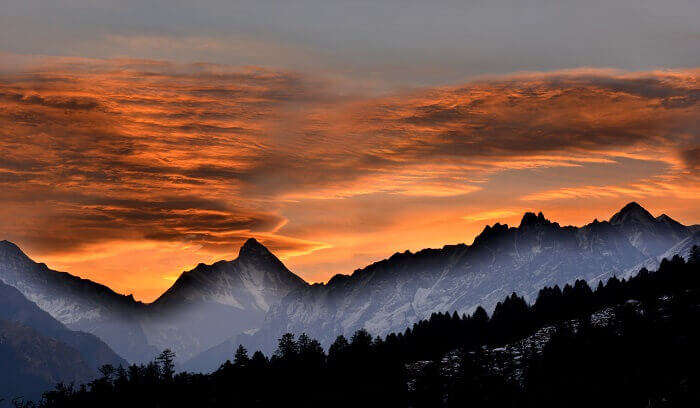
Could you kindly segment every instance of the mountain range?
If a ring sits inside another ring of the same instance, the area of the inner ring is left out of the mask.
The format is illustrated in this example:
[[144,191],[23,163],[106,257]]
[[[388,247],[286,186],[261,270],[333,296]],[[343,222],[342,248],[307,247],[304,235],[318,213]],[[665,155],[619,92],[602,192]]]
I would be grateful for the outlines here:
[[182,368],[205,371],[212,369],[232,355],[234,345],[241,343],[252,349],[273,350],[277,339],[283,332],[306,333],[321,340],[325,347],[339,334],[349,334],[363,327],[375,336],[401,330],[436,311],[470,312],[479,304],[491,311],[498,300],[515,290],[531,299],[541,287],[567,283],[579,278],[594,281],[614,275],[625,277],[644,266],[653,267],[670,252],[686,255],[692,245],[700,242],[697,226],[685,226],[664,215],[654,217],[637,203],[629,203],[607,221],[595,221],[582,227],[562,226],[545,218],[543,214],[526,213],[517,227],[499,224],[488,226],[470,244],[449,245],[442,248],[399,253],[347,275],[336,275],[325,284],[309,284],[291,272],[267,248],[252,238],[241,247],[238,258],[209,265],[202,264],[182,274],[164,294],[151,304],[139,303],[130,296],[119,295],[106,287],[33,262],[13,244],[6,241],[0,242],[0,280],[18,289],[23,295],[71,329],[94,333],[130,362],[146,361],[166,347],[175,350]]
[[456,311],[468,314],[481,304],[490,312],[498,301],[513,292],[525,295],[526,299],[533,300],[540,288],[568,283],[581,278],[593,283],[612,276],[627,277],[644,267],[655,268],[660,260],[671,252],[687,256],[693,245],[700,243],[697,226],[687,227],[664,215],[654,217],[637,203],[629,203],[607,221],[595,221],[582,227],[562,226],[545,218],[543,214],[526,213],[517,227],[500,224],[485,227],[471,245],[449,245],[439,249],[427,249],[413,253],[407,251],[357,270],[350,275],[336,275],[325,284],[308,285],[291,293],[269,311],[261,329],[252,335],[239,335],[189,361],[185,366],[190,369],[211,370],[231,353],[232,347],[239,343],[253,349],[273,350],[281,333],[306,333],[327,346],[340,334],[348,335],[363,327],[374,335],[384,335],[390,332],[401,332],[418,320],[429,317],[433,312]]

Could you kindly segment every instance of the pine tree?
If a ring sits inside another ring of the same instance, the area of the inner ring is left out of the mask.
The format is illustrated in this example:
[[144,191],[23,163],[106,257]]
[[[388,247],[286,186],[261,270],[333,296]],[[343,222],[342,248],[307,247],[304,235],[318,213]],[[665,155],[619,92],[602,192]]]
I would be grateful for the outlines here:
[[269,361],[267,357],[260,351],[258,349],[253,355],[250,360],[250,367],[255,370],[259,370],[261,371],[267,368]]
[[302,362],[309,369],[320,369],[325,362],[325,353],[320,343],[315,339],[311,339],[306,333],[302,333],[299,337],[298,341],[299,355]]
[[488,315],[486,311],[482,306],[478,306],[474,312],[472,316],[472,319],[476,322],[482,323],[486,323],[489,319]]
[[372,337],[367,330],[361,329],[356,331],[353,335],[351,339],[351,348],[354,352],[358,352],[365,353],[369,351],[371,347],[372,343]]
[[296,342],[292,333],[284,333],[278,341],[278,346],[275,352],[275,357],[281,360],[291,362],[296,360],[298,356],[299,352],[298,344]]
[[121,364],[120,364],[116,370],[116,373],[115,384],[118,388],[122,388],[123,389],[128,383],[128,377],[127,372]]
[[691,264],[696,265],[700,264],[700,248],[696,245],[694,245],[689,255],[688,259],[688,263]]
[[328,350],[328,356],[329,364],[337,366],[343,362],[349,350],[349,343],[343,335],[339,335],[336,339],[331,345]]
[[237,368],[245,368],[249,365],[250,359],[248,356],[248,351],[243,345],[239,345],[235,353],[234,357],[233,366]]
[[156,361],[160,369],[160,373],[163,380],[168,381],[172,381],[174,375],[175,365],[174,366],[175,353],[168,348],[166,348],[156,357]]
[[102,376],[101,379],[105,381],[110,381],[115,372],[115,368],[110,364],[106,364],[101,366],[98,370]]

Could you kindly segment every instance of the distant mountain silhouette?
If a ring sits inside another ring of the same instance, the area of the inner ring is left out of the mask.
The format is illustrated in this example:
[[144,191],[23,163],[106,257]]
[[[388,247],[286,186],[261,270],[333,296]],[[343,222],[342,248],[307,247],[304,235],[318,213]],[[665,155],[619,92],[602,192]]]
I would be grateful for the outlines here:
[[0,397],[9,401],[14,398],[21,397],[32,400],[40,397],[42,392],[49,390],[59,381],[74,382],[80,382],[88,380],[94,374],[78,351],[55,339],[41,335],[36,330],[21,324],[0,319],[0,359],[2,363],[0,370]]
[[0,398],[4,397],[8,398],[20,396],[35,398],[59,381],[70,382],[87,381],[97,376],[99,367],[104,364],[121,365],[125,366],[127,362],[121,358],[97,337],[91,334],[70,330],[26,298],[15,288],[0,282],[0,362]]

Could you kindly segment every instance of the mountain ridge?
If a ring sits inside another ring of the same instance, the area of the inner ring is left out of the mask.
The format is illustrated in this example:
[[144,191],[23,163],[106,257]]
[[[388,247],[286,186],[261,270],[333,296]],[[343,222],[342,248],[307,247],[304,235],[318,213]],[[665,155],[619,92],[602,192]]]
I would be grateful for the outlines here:
[[238,257],[231,261],[219,261],[211,265],[201,263],[191,270],[183,272],[175,283],[154,302],[144,303],[134,300],[133,296],[119,294],[104,285],[63,272],[53,271],[44,264],[34,262],[16,245],[8,241],[0,241],[0,280],[18,289],[21,293],[55,318],[73,329],[92,333],[104,340],[120,355],[132,362],[143,362],[152,359],[159,350],[171,347],[183,360],[237,333],[257,328],[262,322],[269,307],[290,290],[308,284],[285,267],[283,263],[255,239],[250,239],[240,248]]
[[600,221],[596,219],[579,227],[571,225],[561,226],[559,222],[552,221],[545,217],[542,211],[534,212],[528,211],[524,213],[518,226],[511,226],[497,222],[492,225],[485,225],[483,230],[475,236],[472,244],[461,243],[444,245],[438,248],[425,248],[414,252],[407,250],[400,252],[396,252],[387,258],[373,262],[364,267],[355,269],[352,273],[348,274],[337,273],[326,282],[320,282],[313,285],[327,286],[332,283],[343,281],[357,273],[378,265],[384,264],[393,259],[397,259],[403,256],[410,255],[421,256],[427,254],[437,254],[457,248],[469,248],[488,240],[494,239],[498,235],[510,231],[515,231],[538,226],[549,226],[571,231],[589,228],[603,228],[607,225],[624,224],[631,214],[648,214],[647,222],[661,222],[678,227],[689,232],[700,230],[700,225],[686,226],[676,221],[666,214],[662,214],[658,217],[654,218],[646,209],[636,202],[630,202],[613,215],[608,220]]
[[[336,333],[344,333],[360,326],[377,333],[408,325],[432,312],[452,309],[468,311],[478,302],[492,308],[493,301],[514,290],[527,294],[571,277],[593,279],[609,274],[623,276],[641,263],[652,267],[660,255],[679,245],[685,248],[697,240],[697,226],[684,226],[665,214],[655,217],[633,201],[604,221],[595,220],[582,226],[563,226],[546,218],[542,212],[526,212],[517,227],[498,223],[486,225],[470,245],[462,244],[400,252],[347,274],[337,274],[325,283],[310,284],[292,272],[262,244],[252,237],[242,245],[236,258],[230,261],[222,260],[209,265],[201,263],[192,269],[181,273],[176,281],[154,302],[146,304],[115,292],[105,286],[61,272],[51,271],[46,265],[33,263],[15,244],[10,252],[7,242],[0,246],[0,280],[16,275],[7,264],[21,261],[32,271],[30,275],[47,274],[63,282],[45,293],[24,282],[14,282],[20,291],[53,315],[65,318],[77,309],[69,301],[58,296],[47,302],[52,293],[74,295],[75,290],[62,290],[74,283],[105,295],[112,301],[84,311],[77,306],[84,315],[81,321],[68,321],[69,327],[90,332],[111,341],[110,346],[131,361],[145,361],[165,347],[175,350],[181,361],[189,361],[225,342],[237,338],[252,349],[273,347],[276,333],[283,330],[294,332],[309,331],[326,344]],[[516,277],[525,277],[525,281],[517,284],[511,281]]]
[[274,348],[277,336],[284,332],[307,333],[327,346],[338,334],[349,334],[362,327],[376,336],[405,327],[433,312],[456,310],[460,313],[470,313],[478,304],[492,310],[497,300],[514,291],[532,296],[542,287],[571,282],[579,278],[590,280],[615,275],[623,277],[634,272],[634,268],[642,264],[652,267],[660,261],[657,257],[687,239],[685,247],[700,241],[700,236],[694,235],[692,228],[684,226],[667,216],[655,218],[638,203],[631,202],[604,222],[596,220],[580,227],[563,226],[546,218],[543,213],[526,212],[517,228],[498,223],[486,226],[470,245],[460,244],[411,252],[397,252],[390,257],[373,263],[348,275],[335,275],[326,284],[312,285],[290,293],[268,313],[264,327],[254,335],[239,335],[237,342],[253,348],[260,343],[267,352]]

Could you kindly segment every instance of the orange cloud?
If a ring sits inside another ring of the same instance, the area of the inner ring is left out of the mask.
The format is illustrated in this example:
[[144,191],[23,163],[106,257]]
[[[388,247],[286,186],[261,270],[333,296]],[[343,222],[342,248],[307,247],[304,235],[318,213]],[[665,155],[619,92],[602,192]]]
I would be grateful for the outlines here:
[[487,221],[495,220],[497,221],[501,221],[505,218],[523,214],[523,211],[501,210],[495,210],[493,211],[488,211],[472,214],[462,217],[464,219],[470,222]]
[[[316,281],[395,249],[413,248],[468,239],[474,232],[464,224],[513,216],[519,200],[547,203],[554,208],[569,199],[613,200],[627,196],[672,198],[687,216],[697,216],[698,180],[698,70],[629,73],[594,69],[488,78],[462,85],[375,96],[346,93],[347,87],[331,79],[251,67],[241,69],[209,64],[181,65],[158,61],[63,59],[48,58],[0,70],[0,229],[7,237],[68,269],[89,272],[99,263],[105,272],[97,277],[146,297],[168,284],[165,278],[200,261],[231,255],[244,239],[255,235]],[[105,265],[107,261],[119,263],[128,250],[139,254],[141,268],[148,264],[148,284],[139,289],[138,279],[118,281],[119,272]],[[165,260],[176,251],[183,253],[176,264]]]
[[700,199],[700,180],[697,175],[673,176],[666,175],[651,179],[647,179],[623,185],[606,185],[600,186],[590,185],[575,187],[569,187],[552,190],[537,192],[525,195],[521,199],[527,201],[542,201],[568,199],[614,198],[623,197],[629,198],[660,197],[694,200]]

